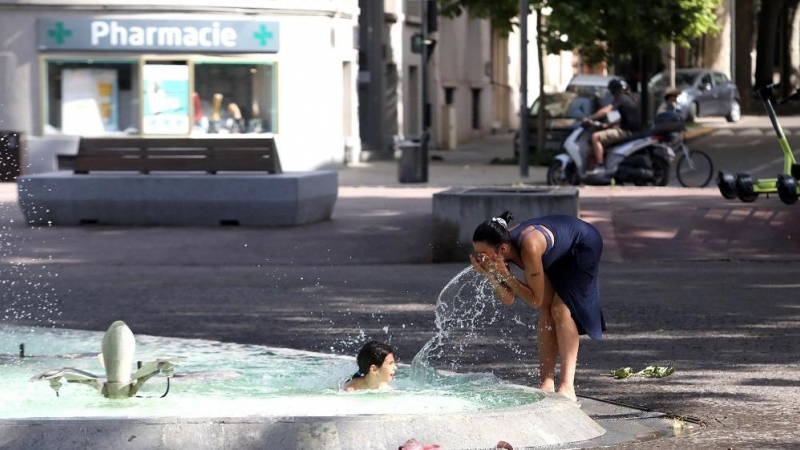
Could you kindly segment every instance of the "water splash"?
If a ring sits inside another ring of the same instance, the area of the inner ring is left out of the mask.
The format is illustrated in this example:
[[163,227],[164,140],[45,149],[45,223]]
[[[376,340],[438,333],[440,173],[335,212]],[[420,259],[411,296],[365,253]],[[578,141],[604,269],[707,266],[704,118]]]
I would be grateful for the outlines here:
[[[35,236],[36,232],[47,227],[35,227],[27,229],[28,225],[22,220],[15,220],[15,216],[19,216],[17,202],[16,184],[1,184],[0,189],[0,288],[0,322],[45,326],[55,326],[61,313],[61,302],[54,287],[49,281],[58,276],[50,265],[53,255],[37,256],[23,256],[25,248],[30,246]],[[23,188],[18,195],[23,200],[29,196]]]
[[496,300],[490,282],[470,266],[461,271],[443,288],[438,297],[435,312],[436,333],[415,356],[411,365],[411,378],[423,382],[431,383],[442,382],[442,376],[436,369],[464,372],[486,371],[490,367],[497,367],[501,361],[512,361],[519,366],[531,366],[527,373],[534,376],[537,369],[535,360],[537,311],[518,301],[511,307],[505,307]]

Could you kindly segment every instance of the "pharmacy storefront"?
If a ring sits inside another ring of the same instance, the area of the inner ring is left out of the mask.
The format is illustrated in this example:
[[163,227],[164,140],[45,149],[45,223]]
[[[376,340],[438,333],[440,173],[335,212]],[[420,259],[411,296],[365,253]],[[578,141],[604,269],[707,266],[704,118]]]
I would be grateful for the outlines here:
[[[138,137],[159,136],[275,136],[285,170],[306,170],[344,163],[347,155],[357,151],[357,100],[355,84],[357,53],[353,37],[358,15],[320,9],[297,11],[284,9],[258,14],[211,14],[202,12],[158,14],[131,11],[95,14],[67,9],[63,11],[0,9],[0,129],[16,129],[29,137],[78,136]],[[330,8],[332,1],[311,2]]]

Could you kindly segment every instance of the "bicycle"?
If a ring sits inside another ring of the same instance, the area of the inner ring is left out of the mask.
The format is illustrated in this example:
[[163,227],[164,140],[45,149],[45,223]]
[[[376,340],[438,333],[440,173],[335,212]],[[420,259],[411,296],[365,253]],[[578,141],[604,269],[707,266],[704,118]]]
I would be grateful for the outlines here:
[[682,138],[677,143],[673,145],[673,150],[677,154],[680,148],[681,155],[678,159],[676,165],[676,178],[683,187],[705,187],[711,182],[713,175],[714,168],[712,160],[708,154],[700,150],[690,150]]
[[676,178],[683,187],[706,187],[711,181],[714,169],[712,160],[705,152],[698,150],[690,150],[684,139],[685,131],[685,123],[672,109],[658,114],[654,120],[653,131],[657,133],[662,133],[664,143],[670,146],[676,155],[680,154],[675,166]]

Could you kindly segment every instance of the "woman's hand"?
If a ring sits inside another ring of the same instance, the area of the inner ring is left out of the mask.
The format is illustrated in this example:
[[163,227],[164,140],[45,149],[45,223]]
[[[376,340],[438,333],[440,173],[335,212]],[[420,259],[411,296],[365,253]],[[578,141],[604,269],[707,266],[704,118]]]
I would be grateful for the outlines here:
[[514,277],[511,274],[508,266],[503,258],[499,256],[493,258],[486,254],[480,253],[476,255],[470,255],[470,261],[474,269],[479,273],[487,277],[493,287],[495,295],[498,301],[507,307],[513,304],[515,296],[514,291],[508,283]]
[[477,255],[470,255],[470,259],[473,267],[477,272],[499,282],[505,282],[508,278],[512,276],[504,259],[499,255],[494,257],[484,254],[479,254]]
[[472,255],[471,253],[470,258],[471,264],[476,272],[485,276],[489,276],[488,272],[484,266],[487,256],[484,254]]
[[512,276],[509,270],[509,267],[505,260],[499,255],[492,257],[487,255],[485,260],[483,266],[490,276],[492,276],[499,281],[505,282],[508,278]]

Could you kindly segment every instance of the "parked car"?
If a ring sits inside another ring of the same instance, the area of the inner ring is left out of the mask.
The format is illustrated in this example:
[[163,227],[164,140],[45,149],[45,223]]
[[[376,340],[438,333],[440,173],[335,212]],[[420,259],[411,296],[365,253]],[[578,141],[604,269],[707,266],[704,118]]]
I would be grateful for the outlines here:
[[[545,125],[547,132],[545,139],[545,150],[559,150],[572,129],[580,123],[581,119],[593,113],[602,107],[613,102],[613,95],[608,91],[607,86],[612,79],[622,79],[621,77],[589,74],[580,74],[573,77],[566,87],[564,92],[546,94],[547,104],[545,108]],[[529,135],[529,149],[532,154],[537,152],[538,140],[538,115],[540,98],[537,98],[529,109],[528,125]],[[519,132],[514,136],[514,156],[519,157]]]
[[613,95],[608,91],[607,87],[610,81],[615,79],[622,80],[624,78],[614,75],[579,74],[574,76],[565,88],[566,92],[573,92],[582,95],[588,95],[592,94],[597,95],[600,99],[600,107],[610,104],[614,101]]
[[[588,94],[580,95],[573,92],[546,93],[546,104],[544,108],[546,133],[545,140],[545,150],[560,150],[563,143],[573,129],[580,124],[582,119],[590,115],[600,108],[600,97],[595,94]],[[536,153],[538,144],[538,117],[541,109],[541,96],[530,106],[528,118],[529,144],[530,153]],[[519,158],[519,131],[514,138],[514,156]]]
[[[741,119],[740,96],[737,86],[729,80],[725,74],[711,69],[676,69],[675,74],[675,87],[682,91],[677,100],[680,115],[685,121],[690,122],[699,117],[723,116],[730,122],[737,122]],[[654,109],[663,101],[663,94],[670,86],[669,73],[665,71],[654,75],[648,82],[649,90],[653,93]]]

